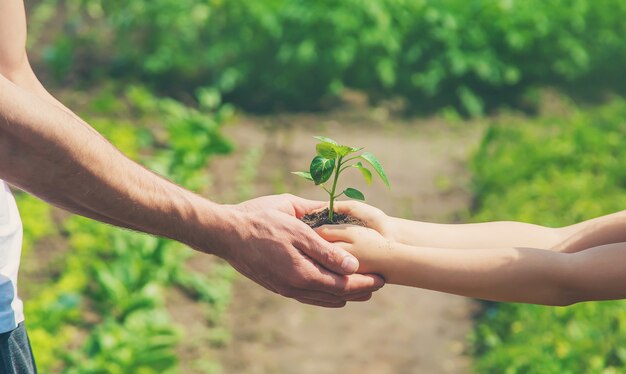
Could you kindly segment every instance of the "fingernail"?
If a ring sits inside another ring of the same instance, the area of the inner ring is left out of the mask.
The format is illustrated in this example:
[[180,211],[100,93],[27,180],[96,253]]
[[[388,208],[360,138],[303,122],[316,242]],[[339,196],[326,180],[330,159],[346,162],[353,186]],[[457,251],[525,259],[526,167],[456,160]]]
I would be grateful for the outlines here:
[[342,269],[346,272],[350,273],[354,273],[358,270],[358,266],[359,266],[358,262],[355,257],[349,256],[345,256],[343,261],[342,264]]

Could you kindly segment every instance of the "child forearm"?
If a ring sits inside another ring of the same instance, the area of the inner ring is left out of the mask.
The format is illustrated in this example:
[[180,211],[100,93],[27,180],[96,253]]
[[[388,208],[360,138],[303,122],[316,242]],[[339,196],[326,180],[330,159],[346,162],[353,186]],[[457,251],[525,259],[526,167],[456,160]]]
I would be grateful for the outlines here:
[[507,302],[520,302],[549,305],[567,305],[575,301],[572,297],[568,283],[571,272],[571,255],[530,248],[477,249],[473,251],[454,249],[416,247],[400,244],[392,244],[389,250],[389,256],[380,266],[381,272],[388,283],[411,286],[476,298]]
[[626,242],[626,211],[616,213],[596,218],[562,228],[551,228],[527,223],[506,221],[469,224],[440,224],[406,220],[398,218],[389,218],[391,227],[394,227],[394,240],[404,244],[429,247],[466,249],[483,248],[526,247],[545,249],[572,253],[599,246],[614,243]]
[[562,253],[532,248],[479,249],[472,251],[453,249],[416,247],[399,244],[391,244],[386,257],[382,260],[377,261],[381,273],[389,283],[411,286],[488,300],[562,306],[584,301],[613,300],[626,298],[626,271],[623,265],[626,261],[626,243],[614,243],[595,247],[575,253]]
[[397,218],[390,218],[392,227],[395,227],[394,239],[403,244],[427,247],[466,249],[483,248],[528,247],[550,249],[565,241],[566,233],[563,229],[552,228],[519,222],[493,222],[469,224],[440,224],[414,221]]
[[564,233],[565,238],[553,248],[558,251],[571,253],[578,252],[590,248],[608,244],[626,242],[626,211],[622,211],[616,213],[599,217],[566,227],[560,230]]

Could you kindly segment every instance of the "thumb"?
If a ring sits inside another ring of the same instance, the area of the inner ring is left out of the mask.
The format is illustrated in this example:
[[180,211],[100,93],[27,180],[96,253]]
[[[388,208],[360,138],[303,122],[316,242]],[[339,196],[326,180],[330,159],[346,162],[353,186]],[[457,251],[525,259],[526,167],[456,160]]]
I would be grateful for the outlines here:
[[305,225],[307,230],[303,240],[297,243],[298,249],[311,258],[317,263],[329,270],[339,274],[349,275],[355,273],[359,267],[358,259],[344,249],[335,244],[330,243],[320,237],[311,229]]
[[300,217],[312,212],[324,209],[328,206],[328,202],[320,201],[308,200],[291,194],[288,198],[293,206],[297,217]]

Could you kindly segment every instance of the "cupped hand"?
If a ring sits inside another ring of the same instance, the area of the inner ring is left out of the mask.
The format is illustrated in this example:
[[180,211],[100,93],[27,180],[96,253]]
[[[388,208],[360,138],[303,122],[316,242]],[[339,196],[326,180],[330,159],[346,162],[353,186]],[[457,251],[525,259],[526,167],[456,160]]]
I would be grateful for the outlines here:
[[367,227],[375,230],[387,240],[395,240],[396,238],[395,228],[391,221],[390,217],[381,210],[367,204],[355,201],[340,201],[335,203],[335,211],[339,213],[349,215],[357,218],[364,222]]
[[349,301],[364,301],[369,299],[372,293],[384,285],[383,279],[375,275],[352,274],[358,269],[358,261],[347,251],[324,240],[298,218],[311,211],[323,208],[326,203],[307,200],[288,194],[257,198],[229,208],[238,213],[233,215],[237,228],[227,235],[226,243],[228,248],[223,256],[232,266],[244,275],[268,289],[284,296],[292,298],[304,303],[328,307],[342,307]]
[[326,240],[344,249],[357,257],[360,265],[358,271],[360,273],[375,273],[384,275],[392,253],[392,242],[373,229],[365,227],[352,225],[325,225],[315,229],[318,234]]

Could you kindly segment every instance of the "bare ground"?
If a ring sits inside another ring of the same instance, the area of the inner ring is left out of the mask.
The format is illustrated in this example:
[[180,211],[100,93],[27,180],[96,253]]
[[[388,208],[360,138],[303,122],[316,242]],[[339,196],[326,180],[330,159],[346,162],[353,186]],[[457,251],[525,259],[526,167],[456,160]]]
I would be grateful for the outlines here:
[[[466,354],[466,337],[471,328],[471,317],[477,306],[469,299],[429,291],[396,286],[386,286],[367,303],[353,303],[341,310],[330,310],[308,306],[277,296],[242,277],[236,282],[232,307],[226,314],[226,323],[232,334],[229,344],[205,354],[220,362],[223,373],[427,373],[465,373],[470,371],[470,361]],[[462,220],[469,206],[467,161],[482,132],[481,125],[465,123],[455,125],[436,120],[415,122],[389,119],[384,110],[358,110],[338,114],[285,116],[266,118],[242,118],[226,131],[238,146],[234,156],[215,161],[212,167],[214,178],[209,194],[215,199],[233,202],[250,197],[282,192],[289,192],[313,199],[325,199],[323,191],[288,173],[297,170],[306,170],[314,151],[314,135],[323,135],[354,146],[363,146],[378,156],[386,170],[392,185],[390,192],[377,180],[368,188],[357,173],[346,176],[346,183],[359,188],[365,193],[368,203],[379,207],[391,215],[431,221],[450,222]]]

